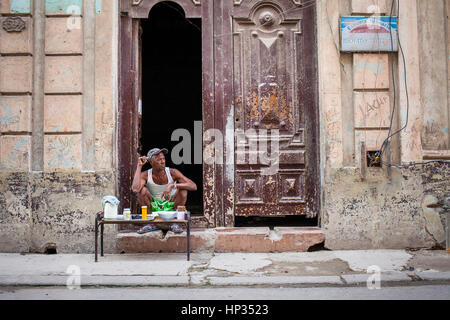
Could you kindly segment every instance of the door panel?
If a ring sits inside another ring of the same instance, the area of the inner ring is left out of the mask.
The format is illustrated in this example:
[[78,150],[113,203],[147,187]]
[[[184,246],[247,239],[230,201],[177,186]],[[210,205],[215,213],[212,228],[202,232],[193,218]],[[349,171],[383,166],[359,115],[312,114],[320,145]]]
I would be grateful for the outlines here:
[[[317,137],[317,105],[315,89],[315,28],[311,28],[315,23],[314,8],[303,6],[295,1],[262,1],[254,5],[254,1],[235,1],[231,14],[232,19],[233,49],[233,91],[235,128],[238,133],[235,140],[236,159],[234,164],[235,176],[235,216],[246,216],[307,215],[311,217],[317,214],[319,196],[318,189],[318,176]],[[266,161],[270,155],[275,157],[273,162]],[[310,34],[304,37],[304,25]],[[313,130],[307,130],[307,126]]]

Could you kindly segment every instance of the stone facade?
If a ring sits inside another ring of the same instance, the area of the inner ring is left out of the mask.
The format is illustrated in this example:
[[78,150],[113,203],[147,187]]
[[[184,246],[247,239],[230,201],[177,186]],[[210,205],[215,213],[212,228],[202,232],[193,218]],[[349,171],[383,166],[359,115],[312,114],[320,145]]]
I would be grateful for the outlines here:
[[[56,246],[58,252],[93,252],[94,213],[101,210],[101,200],[104,195],[115,194],[117,185],[114,159],[117,76],[117,33],[118,7],[113,1],[25,1],[8,0],[0,2],[0,113],[1,117],[0,156],[1,181],[0,204],[0,252],[45,252],[46,248]],[[21,19],[26,24],[22,32],[7,32],[1,25],[9,18]],[[115,230],[107,230],[106,239],[112,239],[115,235]],[[108,241],[110,251],[114,249],[114,241]]]
[[[392,0],[317,0],[318,72],[320,123],[321,190],[322,198],[319,227],[323,230],[325,246],[330,249],[411,248],[442,246],[445,241],[444,217],[440,205],[444,197],[450,195],[450,163],[438,162],[408,166],[411,161],[450,160],[449,101],[450,70],[449,66],[450,0],[417,1],[403,0],[400,5],[398,29],[405,58],[399,53],[345,53],[339,51],[339,16],[390,14]],[[58,252],[93,252],[94,213],[101,210],[101,200],[104,195],[115,195],[118,189],[117,136],[119,17],[118,1],[82,0],[53,1],[1,0],[0,5],[0,234],[0,252],[44,252],[48,246],[56,245]],[[233,229],[229,232],[219,228],[194,237],[194,249],[215,248],[219,251],[259,251],[308,250],[306,243],[316,244],[324,239],[316,233],[310,242],[307,231],[292,235],[287,231],[282,242],[270,238],[271,231],[265,229],[248,233]],[[148,243],[149,250],[157,250],[162,240],[155,235],[143,240],[138,236],[127,238],[115,228],[105,228],[105,252],[112,252],[121,246],[136,251],[136,240]],[[390,160],[383,156],[383,163],[390,161],[395,167],[367,168],[366,151],[378,151],[388,134],[392,115],[394,133],[408,121],[408,126],[391,139]],[[21,31],[8,31],[2,26],[5,21],[13,18],[25,29]],[[174,237],[160,249],[175,251],[185,245]],[[245,239],[253,236],[254,247]]]
[[[323,190],[322,227],[325,231],[325,246],[331,249],[431,247],[444,245],[444,216],[440,206],[445,195],[450,194],[449,163],[439,162],[407,167],[410,162],[423,162],[428,159],[448,160],[450,156],[448,127],[449,123],[448,86],[444,78],[448,73],[448,57],[444,50],[449,42],[447,24],[450,1],[400,1],[399,35],[405,58],[405,69],[401,53],[339,53],[335,47],[339,42],[339,16],[383,14],[390,15],[392,1],[324,1],[318,2],[319,26],[319,47],[322,136],[322,184]],[[365,151],[377,151],[387,136],[392,115],[394,120],[393,132],[397,131],[408,121],[407,127],[392,138],[390,160],[394,168],[366,168]],[[398,14],[395,4],[393,16]]]

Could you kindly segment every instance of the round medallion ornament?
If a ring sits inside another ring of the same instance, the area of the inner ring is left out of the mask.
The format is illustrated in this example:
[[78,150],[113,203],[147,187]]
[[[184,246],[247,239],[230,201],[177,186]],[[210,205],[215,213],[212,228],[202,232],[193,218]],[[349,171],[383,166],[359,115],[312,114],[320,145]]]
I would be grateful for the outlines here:
[[275,21],[274,16],[271,12],[267,11],[265,11],[260,15],[259,20],[262,26],[263,26],[267,27],[273,25]]

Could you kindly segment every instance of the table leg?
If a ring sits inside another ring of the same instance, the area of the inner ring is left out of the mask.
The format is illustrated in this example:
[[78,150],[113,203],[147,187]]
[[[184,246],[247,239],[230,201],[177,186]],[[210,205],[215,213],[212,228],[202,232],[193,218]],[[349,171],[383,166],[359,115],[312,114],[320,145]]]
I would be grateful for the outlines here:
[[102,222],[101,227],[101,255],[103,258],[104,254],[104,225]]
[[97,250],[98,246],[98,219],[96,214],[95,221],[95,229],[94,227],[95,231],[95,262],[99,261],[98,260],[98,248]]
[[187,231],[187,261],[190,261],[190,212],[188,212],[188,216]]

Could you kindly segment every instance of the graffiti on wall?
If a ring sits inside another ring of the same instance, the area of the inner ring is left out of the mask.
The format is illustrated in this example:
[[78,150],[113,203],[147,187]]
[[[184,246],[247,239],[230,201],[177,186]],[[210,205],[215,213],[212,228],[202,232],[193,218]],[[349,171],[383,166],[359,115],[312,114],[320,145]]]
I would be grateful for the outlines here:
[[7,129],[11,125],[19,123],[20,119],[20,115],[19,114],[15,114],[9,104],[8,100],[2,99],[0,97],[0,120],[1,130],[3,131]]
[[75,146],[78,145],[75,138],[71,137],[60,136],[58,137],[53,137],[49,138],[47,149],[47,153],[48,157],[47,162],[47,166],[50,168],[72,168],[76,167],[78,162],[75,156]]
[[22,167],[23,164],[28,162],[28,156],[29,158],[28,149],[28,140],[20,138],[17,141],[10,152],[8,152],[7,160],[8,162],[8,166],[11,167]]
[[389,93],[385,92],[373,93],[363,93],[355,93],[355,128],[385,128],[389,126],[390,120],[390,102]]

